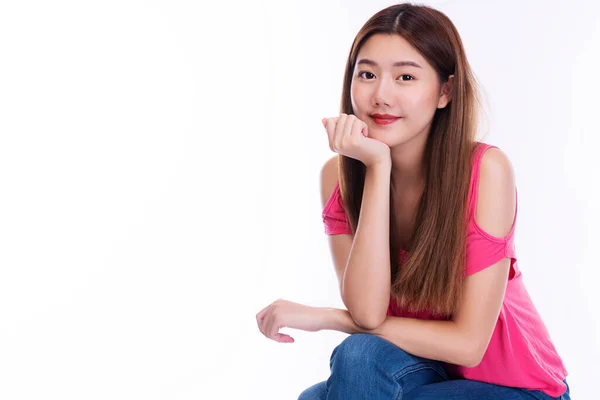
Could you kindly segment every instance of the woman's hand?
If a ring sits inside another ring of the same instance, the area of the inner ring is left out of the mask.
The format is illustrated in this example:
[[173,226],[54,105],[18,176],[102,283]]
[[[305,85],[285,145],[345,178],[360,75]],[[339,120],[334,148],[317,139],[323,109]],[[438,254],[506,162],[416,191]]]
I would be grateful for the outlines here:
[[368,128],[367,124],[353,115],[342,113],[339,117],[323,118],[322,122],[327,131],[330,148],[333,152],[359,160],[368,167],[380,162],[391,162],[391,152],[389,146],[382,142],[368,137]]
[[313,332],[321,330],[323,314],[318,308],[304,305],[281,299],[279,299],[274,302],[259,312],[256,316],[259,329],[267,338],[283,343],[293,343],[294,339],[288,335],[279,333],[279,330],[284,327],[288,327]]

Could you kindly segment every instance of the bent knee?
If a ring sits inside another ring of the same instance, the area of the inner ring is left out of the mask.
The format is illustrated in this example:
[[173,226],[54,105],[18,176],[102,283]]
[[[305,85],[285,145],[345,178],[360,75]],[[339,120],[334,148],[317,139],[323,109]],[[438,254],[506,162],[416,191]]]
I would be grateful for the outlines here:
[[356,367],[364,368],[367,364],[376,363],[380,358],[391,350],[395,351],[402,352],[403,350],[384,339],[376,335],[364,333],[357,333],[349,336],[340,343],[334,350],[331,356],[331,363],[335,362],[349,368]]
[[365,373],[367,369],[372,368],[386,372],[391,375],[410,367],[420,365],[430,365],[441,374],[445,374],[442,364],[437,361],[427,359],[410,354],[394,344],[383,338],[372,334],[359,333],[350,335],[335,348],[331,356],[330,365],[333,371],[334,366],[337,372],[350,373],[356,372],[358,374]]

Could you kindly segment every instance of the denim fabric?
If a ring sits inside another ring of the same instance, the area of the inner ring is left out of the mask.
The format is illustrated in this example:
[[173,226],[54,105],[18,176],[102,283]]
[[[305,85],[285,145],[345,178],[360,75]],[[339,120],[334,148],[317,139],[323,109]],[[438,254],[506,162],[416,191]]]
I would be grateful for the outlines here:
[[[468,400],[472,399],[485,400],[547,400],[554,399],[541,391],[503,386],[466,379],[449,379],[442,362],[419,357],[408,353],[386,340],[373,334],[352,334],[335,348],[331,356],[330,363],[331,374],[329,378],[308,388],[301,393],[298,400],[349,400],[358,399],[381,400],[424,400],[441,399]],[[555,399],[570,400],[570,391],[568,385],[566,392]]]

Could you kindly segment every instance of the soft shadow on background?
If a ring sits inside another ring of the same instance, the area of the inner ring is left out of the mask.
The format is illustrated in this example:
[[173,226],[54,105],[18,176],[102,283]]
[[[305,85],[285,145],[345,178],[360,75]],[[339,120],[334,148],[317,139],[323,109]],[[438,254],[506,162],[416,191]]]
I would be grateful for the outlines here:
[[[330,352],[347,335],[330,331],[313,333],[285,330],[297,340],[291,345],[265,339],[256,326],[255,314],[278,297],[314,306],[342,307],[321,218],[318,171],[332,154],[320,119],[338,114],[344,63],[355,33],[371,15],[394,2],[374,1],[273,1],[202,4],[192,1],[109,1],[97,4],[69,1],[0,3],[0,399],[295,399],[304,388],[328,377]],[[598,190],[597,67],[600,61],[600,5],[592,1],[554,2],[424,1],[446,13],[456,25],[490,108],[481,139],[506,151],[515,169],[520,198],[515,243],[525,283],[568,370],[573,399],[594,399],[600,371],[600,329],[597,257],[600,195]]]

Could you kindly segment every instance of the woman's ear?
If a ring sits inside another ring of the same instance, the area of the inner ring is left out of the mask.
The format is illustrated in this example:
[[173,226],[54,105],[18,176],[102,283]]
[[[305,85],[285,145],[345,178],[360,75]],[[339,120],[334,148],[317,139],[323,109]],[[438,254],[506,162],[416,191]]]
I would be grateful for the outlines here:
[[454,84],[454,75],[450,75],[447,81],[442,84],[440,97],[439,99],[437,109],[446,107],[448,103],[450,103],[452,99],[453,88]]

